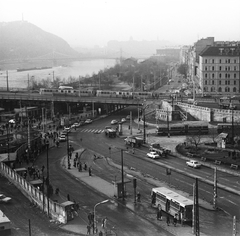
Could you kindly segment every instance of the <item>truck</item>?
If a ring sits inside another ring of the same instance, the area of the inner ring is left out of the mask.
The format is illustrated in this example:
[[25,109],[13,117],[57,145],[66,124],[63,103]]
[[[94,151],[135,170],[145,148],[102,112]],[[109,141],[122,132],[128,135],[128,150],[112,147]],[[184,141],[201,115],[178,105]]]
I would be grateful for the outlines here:
[[106,126],[105,129],[105,135],[111,138],[112,136],[113,138],[116,137],[117,131],[109,126]]
[[133,136],[129,136],[125,139],[124,140],[126,145],[130,145],[132,147],[141,147],[143,143],[144,143],[143,138]]
[[166,156],[171,153],[171,150],[165,147],[163,147],[158,143],[153,143],[152,145],[151,143],[149,150],[153,152],[155,152],[161,156]]
[[194,168],[200,168],[201,166],[201,164],[194,160],[190,160],[186,162],[187,166]]

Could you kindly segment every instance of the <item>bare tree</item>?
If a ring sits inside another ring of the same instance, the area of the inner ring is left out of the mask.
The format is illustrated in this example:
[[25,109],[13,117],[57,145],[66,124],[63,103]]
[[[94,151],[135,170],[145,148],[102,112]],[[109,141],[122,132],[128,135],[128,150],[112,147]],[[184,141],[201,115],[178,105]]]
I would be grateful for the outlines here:
[[187,136],[186,139],[186,143],[191,145],[195,146],[196,151],[201,142],[202,138],[201,134],[191,134]]
[[215,145],[217,142],[217,138],[219,134],[218,135],[217,129],[213,128],[215,129],[209,129],[209,139],[210,137]]

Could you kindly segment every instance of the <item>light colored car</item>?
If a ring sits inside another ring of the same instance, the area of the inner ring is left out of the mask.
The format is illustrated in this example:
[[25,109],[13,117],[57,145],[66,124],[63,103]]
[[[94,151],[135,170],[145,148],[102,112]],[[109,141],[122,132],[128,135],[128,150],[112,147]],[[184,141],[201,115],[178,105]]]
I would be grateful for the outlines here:
[[66,141],[66,135],[63,134],[59,136],[59,141],[63,141],[61,142]]
[[65,127],[64,130],[68,132],[68,133],[71,132],[71,128],[69,127]]
[[122,118],[121,121],[122,123],[126,122],[126,118]]
[[0,194],[0,202],[7,203],[11,201],[11,198],[10,197],[6,197],[4,194]]
[[75,128],[76,126],[76,128],[80,127],[80,124],[78,123],[74,123],[71,127],[71,128]]
[[194,160],[190,160],[186,162],[187,166],[194,168],[201,168],[201,164]]
[[130,115],[127,115],[126,118],[126,120],[130,120]]
[[112,120],[111,122],[111,126],[112,125],[118,124],[118,121],[116,120]]
[[157,159],[160,158],[159,154],[156,152],[151,152],[147,153],[147,156],[153,159]]
[[86,121],[85,119],[85,124],[89,124],[93,122],[91,119],[87,119]]

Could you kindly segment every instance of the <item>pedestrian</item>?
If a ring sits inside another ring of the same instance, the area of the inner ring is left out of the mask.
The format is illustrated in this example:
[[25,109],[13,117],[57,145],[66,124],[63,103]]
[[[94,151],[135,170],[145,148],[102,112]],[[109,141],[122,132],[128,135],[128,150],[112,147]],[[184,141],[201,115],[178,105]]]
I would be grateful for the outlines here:
[[89,169],[89,176],[92,176],[92,171],[90,166]]
[[162,205],[158,204],[157,215],[157,220],[162,220],[162,211],[161,206]]
[[105,218],[107,217],[103,218],[102,223],[102,228],[106,228],[106,224],[107,218]]
[[173,223],[175,227],[177,224],[177,214],[175,214],[174,216]]
[[137,201],[140,202],[141,202],[141,195],[139,191],[137,194]]
[[87,235],[88,233],[90,236],[91,231],[90,233],[91,227],[90,225],[87,225]]
[[84,170],[87,170],[87,165],[88,164],[84,163]]
[[82,164],[83,163],[79,162],[79,171],[82,171]]
[[91,225],[92,221],[92,216],[90,211],[88,215],[89,225]]
[[70,201],[70,196],[71,195],[67,194],[67,200]]
[[167,214],[166,220],[168,227],[170,224],[170,217],[168,212]]

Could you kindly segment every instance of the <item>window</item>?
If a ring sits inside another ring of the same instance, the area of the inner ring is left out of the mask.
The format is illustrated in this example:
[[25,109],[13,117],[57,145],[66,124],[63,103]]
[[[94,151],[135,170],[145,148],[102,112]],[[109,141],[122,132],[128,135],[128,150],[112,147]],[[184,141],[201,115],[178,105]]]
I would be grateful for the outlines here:
[[225,74],[225,78],[227,78],[227,74]]
[[205,85],[207,85],[207,80],[205,80]]
[[230,71],[230,66],[228,66],[228,71]]
[[219,63],[221,63],[221,59],[219,59]]
[[220,72],[222,68],[220,65],[219,68]]
[[234,63],[237,63],[237,61],[238,60],[234,59]]
[[230,78],[230,74],[228,74],[228,78]]
[[207,59],[205,59],[205,63],[207,64]]
[[234,66],[234,71],[236,71],[236,66]]
[[211,92],[214,92],[215,91],[215,87],[211,87]]
[[230,91],[229,87],[225,87],[225,92],[229,92]]
[[236,73],[234,73],[234,78],[236,78]]
[[205,78],[207,78],[207,73],[205,73]]
[[212,74],[212,78],[214,78],[214,74]]
[[220,72],[219,77],[220,79],[222,77]]
[[205,71],[207,71],[207,66],[205,66]]
[[227,66],[225,66],[225,71],[227,71]]
[[227,81],[225,81],[225,85],[227,85]]
[[219,80],[219,85],[221,85],[221,80]]
[[233,89],[233,92],[237,92],[237,90],[235,86]]
[[230,63],[230,59],[228,59],[228,63]]
[[214,80],[212,80],[212,85],[214,85]]
[[236,85],[236,80],[234,80],[234,85]]
[[212,66],[212,71],[214,71],[214,66]]
[[230,85],[230,79],[228,82],[228,85]]
[[214,59],[212,59],[212,63],[214,63]]
[[218,92],[222,92],[222,88],[220,86],[218,89]]

